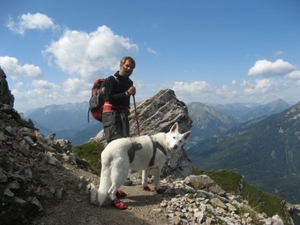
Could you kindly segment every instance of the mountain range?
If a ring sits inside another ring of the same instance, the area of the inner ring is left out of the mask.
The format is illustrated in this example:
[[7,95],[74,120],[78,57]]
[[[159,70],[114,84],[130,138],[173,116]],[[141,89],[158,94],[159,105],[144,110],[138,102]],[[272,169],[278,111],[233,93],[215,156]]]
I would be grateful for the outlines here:
[[264,116],[266,116],[281,112],[291,106],[292,105],[288,103],[281,99],[276,100],[266,104],[261,105],[256,103],[242,103],[220,104],[208,104],[206,105],[211,106],[217,110],[231,116],[241,123],[245,122]]
[[71,141],[73,145],[79,145],[89,140],[90,138],[95,137],[98,132],[102,130],[102,123],[96,120],[90,115],[88,115],[88,102],[82,102],[80,103],[70,103],[58,105],[51,105],[36,109],[31,110],[24,115],[26,119],[31,119],[39,130],[41,134],[46,135],[44,136],[54,133],[56,134],[55,139],[67,139]]
[[190,141],[187,145],[188,148],[193,145],[195,145],[200,141],[208,138],[209,137],[219,136],[231,128],[235,126],[244,122],[264,116],[269,116],[275,113],[281,112],[291,106],[281,99],[277,100],[264,105],[260,105],[251,103],[218,104],[213,105],[196,102],[191,103],[187,105],[189,113],[189,115],[193,121],[192,134],[190,138]]
[[[193,122],[191,141],[187,145],[187,147],[194,145],[201,140],[205,139],[212,136],[217,136],[228,130],[230,128],[240,123],[243,117],[245,122],[250,118],[256,118],[263,115],[270,115],[276,112],[282,111],[290,106],[285,102],[280,99],[264,105],[249,103],[240,103],[217,105],[211,105],[195,102],[187,105],[190,117],[192,118]],[[90,115],[88,120],[88,102],[83,102],[79,103],[70,103],[58,105],[51,105],[36,109],[32,109],[25,114],[26,119],[30,118],[43,135],[55,133],[57,139],[61,138],[70,140],[73,145],[79,145],[86,142],[91,138],[96,136],[98,132],[102,130],[102,123],[97,121]]]
[[227,168],[236,171],[245,176],[246,180],[259,188],[268,192],[273,193],[292,202],[300,202],[300,192],[299,188],[300,184],[300,166],[299,162],[300,158],[300,119],[300,102],[281,112],[257,118],[233,127],[217,137],[212,137],[201,141],[188,149],[188,154],[192,160],[193,166],[205,170],[215,170]]

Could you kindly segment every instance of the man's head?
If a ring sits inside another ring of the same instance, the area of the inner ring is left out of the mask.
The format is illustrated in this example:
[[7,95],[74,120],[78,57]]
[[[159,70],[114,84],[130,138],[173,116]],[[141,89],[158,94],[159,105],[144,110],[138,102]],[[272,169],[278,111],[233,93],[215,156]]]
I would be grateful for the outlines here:
[[127,76],[129,77],[132,73],[135,68],[135,62],[133,58],[129,56],[125,56],[127,57],[123,57],[120,62],[120,67],[119,74],[123,76]]

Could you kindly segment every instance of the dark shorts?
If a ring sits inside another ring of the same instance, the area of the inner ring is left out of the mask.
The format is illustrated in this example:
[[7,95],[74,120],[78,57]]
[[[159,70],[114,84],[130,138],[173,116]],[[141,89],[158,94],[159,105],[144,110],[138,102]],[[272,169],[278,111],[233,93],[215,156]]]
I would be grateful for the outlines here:
[[118,111],[114,110],[115,111],[107,112],[103,112],[102,119],[105,137],[106,137],[107,143],[111,142],[113,140],[124,137],[128,137],[129,135],[129,123],[127,115],[124,113],[119,113]]

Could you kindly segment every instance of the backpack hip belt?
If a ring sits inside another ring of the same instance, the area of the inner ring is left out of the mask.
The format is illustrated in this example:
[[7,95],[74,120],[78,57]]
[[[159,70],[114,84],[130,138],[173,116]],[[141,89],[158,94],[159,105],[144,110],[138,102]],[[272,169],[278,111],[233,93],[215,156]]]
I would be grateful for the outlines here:
[[103,108],[103,112],[110,112],[114,110],[115,110],[115,106],[114,108],[113,105],[106,101],[107,102],[104,102]]
[[123,108],[110,104],[111,103],[107,101],[105,102],[104,103],[103,108],[103,112],[110,112],[115,110],[119,112],[120,113],[126,113],[124,114],[129,115],[130,111],[129,113],[129,107]]

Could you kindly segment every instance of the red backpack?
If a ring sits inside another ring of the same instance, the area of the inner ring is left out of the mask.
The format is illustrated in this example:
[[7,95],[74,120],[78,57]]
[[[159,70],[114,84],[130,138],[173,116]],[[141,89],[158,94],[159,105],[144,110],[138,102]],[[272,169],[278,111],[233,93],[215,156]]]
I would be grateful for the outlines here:
[[[104,101],[103,99],[104,83],[105,79],[104,78],[100,78],[96,80],[95,80],[92,90],[91,97],[89,101],[89,110],[94,118],[99,121],[102,122],[102,113]],[[88,116],[88,120],[89,122],[89,118]]]
[[[101,122],[102,122],[102,114],[104,102],[104,93],[105,85],[104,87],[105,82],[105,78],[98,78],[100,79],[96,79],[92,88],[91,97],[89,101],[88,120],[89,123],[89,112],[91,112],[92,116],[97,120]],[[118,81],[117,77],[115,76],[114,76],[117,81]]]

